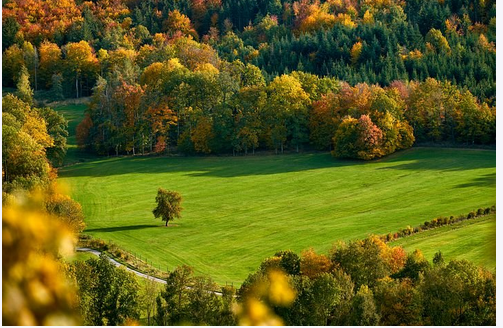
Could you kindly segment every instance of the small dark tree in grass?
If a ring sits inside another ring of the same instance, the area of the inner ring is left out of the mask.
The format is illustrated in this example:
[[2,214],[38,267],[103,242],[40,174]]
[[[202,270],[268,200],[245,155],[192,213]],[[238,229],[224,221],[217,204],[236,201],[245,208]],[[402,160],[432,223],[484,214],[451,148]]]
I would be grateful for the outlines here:
[[153,211],[155,218],[161,217],[163,221],[166,221],[166,225],[167,227],[169,222],[175,218],[181,218],[181,212],[183,208],[181,207],[182,197],[178,192],[174,191],[168,191],[162,188],[159,188],[156,198],[157,207]]

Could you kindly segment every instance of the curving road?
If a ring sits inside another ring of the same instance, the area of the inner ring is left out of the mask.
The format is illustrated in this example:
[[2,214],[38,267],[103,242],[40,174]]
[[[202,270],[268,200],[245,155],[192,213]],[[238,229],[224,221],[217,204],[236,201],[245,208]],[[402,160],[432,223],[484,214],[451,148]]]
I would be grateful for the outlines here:
[[[126,270],[131,272],[140,277],[147,279],[153,280],[159,283],[166,284],[166,281],[137,271],[126,266],[107,256],[107,258],[114,266],[119,267],[124,267]],[[79,252],[85,252],[93,254],[97,256],[101,256],[101,252],[90,248],[77,248],[76,251]],[[207,291],[213,293],[216,295],[222,296],[222,292],[211,291]],[[191,288],[189,287],[185,287],[189,289]]]
[[[107,257],[108,259],[114,266],[119,267],[124,267],[126,270],[131,272],[138,276],[139,276],[143,278],[153,280],[159,283],[166,284],[166,281],[140,272],[132,269],[124,265],[109,257]],[[90,248],[77,248],[76,251],[79,252],[86,252],[99,256],[101,255],[101,252]]]

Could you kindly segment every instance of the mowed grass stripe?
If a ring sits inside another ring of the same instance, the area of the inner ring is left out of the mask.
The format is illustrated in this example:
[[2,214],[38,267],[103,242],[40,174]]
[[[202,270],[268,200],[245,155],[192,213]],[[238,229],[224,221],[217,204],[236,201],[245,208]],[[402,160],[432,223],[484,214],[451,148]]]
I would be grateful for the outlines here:
[[[157,157],[111,158],[78,164],[60,170],[60,180],[70,184],[74,198],[82,204],[86,216],[87,234],[113,241],[164,268],[184,264],[192,265],[198,273],[210,274],[218,283],[232,282],[237,285],[267,257],[279,250],[290,249],[298,252],[311,246],[317,251],[326,252],[336,240],[363,238],[371,233],[388,233],[409,225],[415,226],[436,216],[458,215],[477,208],[494,205],[496,201],[495,174],[495,151],[424,148],[414,148],[374,162],[345,161],[335,159],[327,153],[312,153],[296,155],[231,157]],[[184,198],[183,219],[173,222],[173,227],[164,228],[162,221],[154,219],[151,212],[155,205],[155,197],[158,187],[179,191]]]
[[492,214],[484,217],[459,223],[452,225],[426,231],[404,238],[399,239],[391,243],[392,246],[400,245],[404,247],[408,252],[412,252],[416,249],[420,249],[427,259],[431,261],[436,252],[441,251],[444,257],[447,261],[453,259],[466,259],[471,261],[478,265],[481,265],[495,272],[496,264],[496,215]]

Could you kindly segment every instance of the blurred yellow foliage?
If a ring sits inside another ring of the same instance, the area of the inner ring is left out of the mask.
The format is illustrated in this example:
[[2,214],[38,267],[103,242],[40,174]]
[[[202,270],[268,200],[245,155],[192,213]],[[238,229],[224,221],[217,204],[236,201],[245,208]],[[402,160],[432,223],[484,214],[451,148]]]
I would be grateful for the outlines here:
[[239,325],[244,326],[279,326],[283,325],[282,319],[275,315],[273,311],[269,307],[259,300],[254,298],[250,298],[242,304],[235,304],[234,308],[234,312],[238,317]]
[[246,326],[258,325],[275,326],[279,326],[284,324],[282,319],[274,313],[270,306],[276,306],[287,307],[291,305],[295,299],[296,293],[288,281],[288,276],[280,270],[276,269],[270,269],[267,274],[268,279],[259,281],[252,286],[253,292],[240,304],[235,304],[233,310],[238,318],[239,325]]
[[283,306],[287,306],[291,305],[294,300],[296,295],[295,292],[290,285],[288,281],[288,277],[281,271],[277,270],[273,270],[268,273],[270,284],[268,294],[271,301],[274,305]]
[[48,215],[37,206],[36,201],[25,199],[19,202],[19,198],[10,197],[8,203],[3,205],[2,236],[2,317],[4,325],[75,325],[79,323],[77,313],[76,292],[65,276],[64,264],[56,259],[61,255],[69,255],[74,251],[75,237],[72,233],[63,223]]

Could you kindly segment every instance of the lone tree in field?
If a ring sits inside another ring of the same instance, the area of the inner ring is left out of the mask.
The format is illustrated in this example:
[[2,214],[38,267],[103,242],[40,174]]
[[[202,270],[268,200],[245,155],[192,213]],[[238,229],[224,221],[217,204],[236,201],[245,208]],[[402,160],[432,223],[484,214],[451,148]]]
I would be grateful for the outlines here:
[[182,197],[178,192],[174,191],[168,191],[162,188],[159,188],[156,198],[157,207],[153,211],[155,218],[162,217],[162,221],[166,221],[166,225],[167,227],[169,222],[175,218],[181,218],[181,212],[183,208],[181,207]]

